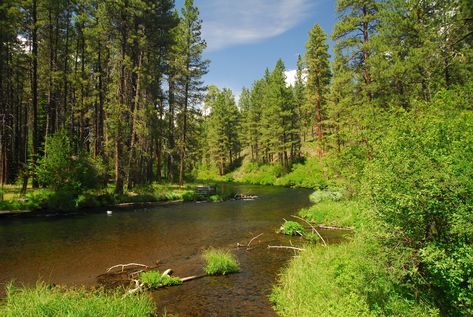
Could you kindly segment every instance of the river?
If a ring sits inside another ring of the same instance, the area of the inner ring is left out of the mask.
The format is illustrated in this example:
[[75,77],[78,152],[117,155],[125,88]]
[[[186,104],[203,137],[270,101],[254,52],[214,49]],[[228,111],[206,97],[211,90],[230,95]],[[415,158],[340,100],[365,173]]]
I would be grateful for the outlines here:
[[[33,285],[39,279],[52,283],[73,286],[83,285],[92,286],[96,284],[97,277],[109,267],[118,264],[136,262],[152,266],[159,260],[161,271],[171,267],[177,277],[202,274],[201,250],[211,247],[230,249],[237,257],[241,266],[241,273],[220,277],[208,277],[188,282],[180,286],[161,289],[151,293],[160,312],[164,311],[181,316],[275,316],[268,298],[278,273],[294,253],[289,250],[268,250],[266,245],[301,245],[302,241],[296,237],[289,238],[276,233],[284,218],[288,219],[299,209],[310,205],[308,198],[310,190],[266,186],[232,185],[232,191],[260,196],[254,201],[228,201],[220,203],[180,203],[141,209],[113,210],[113,215],[107,215],[105,211],[62,215],[6,217],[0,219],[0,296],[4,296],[4,285],[14,279],[18,284]],[[264,234],[252,243],[253,249],[237,248],[236,243],[246,243],[260,232]],[[341,238],[338,233],[322,232],[329,242],[335,242]]]

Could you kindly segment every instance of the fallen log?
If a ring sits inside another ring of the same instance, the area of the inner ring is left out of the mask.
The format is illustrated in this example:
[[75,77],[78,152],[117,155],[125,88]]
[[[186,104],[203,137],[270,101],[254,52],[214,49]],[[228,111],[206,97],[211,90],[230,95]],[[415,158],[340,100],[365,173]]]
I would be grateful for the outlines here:
[[296,247],[288,246],[274,246],[268,245],[268,249],[290,249],[299,251],[303,251],[306,249]]
[[351,231],[355,228],[351,227],[345,227],[331,226],[321,225],[317,225],[316,227],[321,229],[330,230]]
[[123,272],[125,267],[136,266],[144,267],[145,268],[150,268],[146,265],[137,263],[130,263],[126,264],[121,264],[115,265],[107,269],[106,272],[109,272],[114,269],[117,268],[121,267],[121,271]]

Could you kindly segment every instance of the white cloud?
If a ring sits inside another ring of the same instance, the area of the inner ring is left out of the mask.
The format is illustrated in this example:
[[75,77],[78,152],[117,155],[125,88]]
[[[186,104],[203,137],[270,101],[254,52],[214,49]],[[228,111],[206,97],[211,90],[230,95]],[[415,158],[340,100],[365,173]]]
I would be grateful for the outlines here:
[[[285,72],[286,78],[286,82],[287,86],[292,86],[295,84],[297,75],[297,70],[288,70],[286,71]],[[302,76],[303,81],[307,81],[306,80],[307,75],[305,70],[304,69]]]
[[294,85],[296,80],[297,70],[289,70],[285,72],[286,78],[286,83],[288,86],[292,86]]
[[318,1],[311,0],[204,0],[198,5],[203,19],[203,34],[208,44],[208,50],[213,51],[239,44],[254,43],[269,38],[277,36],[291,29],[308,17],[310,7]]

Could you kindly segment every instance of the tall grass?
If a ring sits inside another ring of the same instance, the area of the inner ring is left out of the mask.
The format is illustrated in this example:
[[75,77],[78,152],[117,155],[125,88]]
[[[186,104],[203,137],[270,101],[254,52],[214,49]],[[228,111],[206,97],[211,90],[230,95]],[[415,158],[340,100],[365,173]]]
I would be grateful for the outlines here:
[[12,285],[7,286],[7,296],[4,304],[0,306],[0,316],[7,317],[34,317],[55,316],[60,317],[64,316],[85,317],[99,316],[104,317],[114,317],[118,316],[127,317],[149,317],[154,313],[155,309],[153,302],[147,295],[141,294],[131,297],[124,297],[121,292],[106,293],[100,290],[90,291],[83,289],[68,289],[52,287],[40,282],[34,288],[18,288]]
[[144,284],[146,288],[151,289],[156,289],[160,287],[169,286],[173,286],[182,284],[182,280],[178,277],[174,277],[167,275],[163,275],[158,271],[150,271],[146,272],[142,272],[139,276],[139,280]]
[[219,249],[211,249],[204,251],[203,256],[205,263],[204,270],[207,274],[212,275],[224,275],[239,272],[240,268],[239,264],[235,256],[228,251]]
[[312,222],[331,226],[346,227],[353,227],[358,228],[362,226],[367,219],[361,215],[362,208],[365,208],[365,204],[358,201],[336,201],[326,200],[307,208],[299,211],[299,215]]
[[298,254],[280,276],[279,280],[270,297],[278,314],[282,316],[296,316],[300,317],[323,316],[341,317],[380,316],[404,316],[408,317],[439,316],[439,312],[435,309],[415,301],[411,297],[408,290],[403,289],[402,285],[397,284],[397,280],[389,270],[389,266],[385,266],[385,257],[382,251],[375,245],[370,245],[360,240],[356,240],[351,242],[327,247],[316,247],[306,246],[306,250]]

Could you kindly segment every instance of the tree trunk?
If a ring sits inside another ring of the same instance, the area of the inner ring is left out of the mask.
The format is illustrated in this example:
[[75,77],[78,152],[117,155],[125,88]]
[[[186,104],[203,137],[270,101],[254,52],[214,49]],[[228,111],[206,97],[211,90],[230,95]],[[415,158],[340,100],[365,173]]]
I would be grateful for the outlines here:
[[37,75],[38,63],[38,46],[37,33],[38,29],[37,24],[37,0],[33,0],[32,7],[32,21],[33,25],[32,36],[32,99],[32,118],[33,124],[32,139],[32,156],[31,158],[33,174],[33,188],[39,188],[39,183],[36,174],[36,166],[37,158],[39,154],[39,142],[38,119],[38,94],[37,81],[38,73]]

